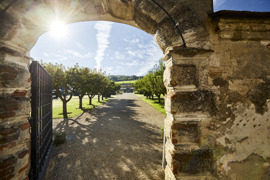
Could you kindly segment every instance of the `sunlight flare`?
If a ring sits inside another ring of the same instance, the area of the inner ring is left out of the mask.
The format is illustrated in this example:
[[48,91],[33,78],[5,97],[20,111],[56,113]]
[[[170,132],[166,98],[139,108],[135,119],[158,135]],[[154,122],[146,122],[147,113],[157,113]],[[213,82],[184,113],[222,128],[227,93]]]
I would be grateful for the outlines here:
[[50,34],[54,37],[58,39],[64,39],[67,35],[68,32],[67,27],[63,21],[55,20],[55,21],[51,23],[50,30]]

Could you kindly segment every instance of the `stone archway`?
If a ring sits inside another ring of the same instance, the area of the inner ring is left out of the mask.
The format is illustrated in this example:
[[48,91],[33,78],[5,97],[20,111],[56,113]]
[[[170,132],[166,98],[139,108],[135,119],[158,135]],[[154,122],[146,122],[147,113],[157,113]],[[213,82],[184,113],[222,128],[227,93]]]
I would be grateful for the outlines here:
[[[239,177],[245,179],[249,174],[246,170],[251,165],[257,163],[256,173],[265,172],[262,177],[269,178],[269,151],[264,150],[269,148],[269,90],[270,92],[269,77],[270,16],[266,13],[243,13],[227,12],[219,13],[209,16],[213,11],[212,0],[197,1],[193,0],[162,0],[158,1],[172,16],[180,26],[188,48],[182,48],[180,38],[168,17],[150,0],[84,0],[80,1],[68,0],[48,1],[23,0],[16,2],[0,15],[0,88],[1,92],[0,99],[0,154],[1,176],[6,178],[22,179],[27,178],[29,170],[29,158],[30,142],[28,117],[30,110],[30,80],[28,66],[29,60],[28,53],[42,33],[47,31],[49,22],[56,17],[65,19],[67,23],[95,20],[105,20],[129,24],[153,35],[165,55],[166,68],[164,81],[168,91],[165,104],[167,113],[167,117],[165,121],[165,134],[167,138],[166,148],[166,159],[167,165],[165,171],[166,179],[207,179],[218,178],[223,179],[228,177],[232,179]],[[0,5],[1,11],[9,5],[9,1],[1,1]],[[236,175],[237,171],[242,171],[241,175]],[[253,135],[247,135],[249,131]],[[261,145],[265,149],[259,149]]]
[[[58,1],[18,1],[11,5],[5,12],[1,14],[0,25],[1,26],[0,35],[1,69],[4,74],[1,78],[1,99],[4,112],[1,113],[1,136],[5,139],[1,143],[1,157],[10,168],[4,175],[7,177],[22,179],[28,176],[29,168],[29,160],[30,142],[28,117],[30,110],[30,80],[28,68],[29,59],[28,55],[30,50],[34,45],[40,35],[48,30],[49,23],[56,18],[62,19],[67,23],[96,20],[102,20],[118,22],[128,24],[136,27],[154,36],[158,44],[165,54],[166,59],[170,59],[175,51],[175,47],[182,45],[180,37],[169,18],[156,4],[149,0],[145,1],[137,0],[132,1],[128,0],[101,1],[97,0],[89,1],[68,1],[60,0]],[[179,24],[180,29],[182,30],[188,47],[209,48],[209,34],[207,28],[207,14],[212,12],[212,0],[204,0],[199,3],[194,1],[181,1],[172,0],[159,2],[172,16]],[[175,152],[170,152],[170,146],[173,146],[175,139],[171,139],[171,133],[173,106],[168,95],[166,104],[168,115],[168,122],[166,127],[167,133],[166,158],[167,162],[166,175],[167,178],[174,178],[178,170],[175,166],[174,157]],[[168,61],[166,85],[170,90],[178,80],[174,74],[180,70],[187,73],[194,71],[195,65],[172,66],[173,64]],[[187,124],[178,126],[185,129],[196,128],[196,123],[189,125]],[[8,6],[8,2],[4,1],[0,4],[2,9]],[[192,85],[192,80],[186,80],[190,82],[184,85]],[[194,74],[189,74],[189,76],[194,76]]]

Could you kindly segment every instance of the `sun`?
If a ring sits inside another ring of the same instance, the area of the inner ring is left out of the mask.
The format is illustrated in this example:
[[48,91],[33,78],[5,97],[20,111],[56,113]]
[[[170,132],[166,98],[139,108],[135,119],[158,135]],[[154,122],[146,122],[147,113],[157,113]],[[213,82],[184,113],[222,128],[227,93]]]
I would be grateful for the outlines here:
[[50,29],[50,34],[54,37],[58,39],[63,39],[67,36],[67,32],[68,32],[67,28],[64,22],[63,21],[55,20],[57,21],[53,21],[51,24]]

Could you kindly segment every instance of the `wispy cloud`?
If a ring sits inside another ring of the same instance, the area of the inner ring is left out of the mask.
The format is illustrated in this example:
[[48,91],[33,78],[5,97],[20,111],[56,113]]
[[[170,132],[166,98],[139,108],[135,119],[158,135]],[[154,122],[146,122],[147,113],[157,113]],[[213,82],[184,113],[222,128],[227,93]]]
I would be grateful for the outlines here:
[[111,28],[112,26],[112,22],[98,22],[95,24],[95,28],[97,31],[96,37],[98,46],[97,49],[95,58],[96,64],[96,68],[99,69],[100,69],[101,65],[102,60],[103,62],[104,53],[109,44],[109,40]]
[[50,56],[47,54],[49,53],[44,52],[43,51],[43,55],[46,57]]
[[64,49],[66,50],[63,50],[63,54],[68,55],[72,56],[71,57],[83,59],[90,58],[92,57],[92,54],[90,52],[83,54],[80,53],[76,51],[68,49]]
[[84,50],[85,50],[85,48],[81,43],[77,42],[75,44],[79,49]]
[[124,41],[128,42],[132,44],[139,43],[140,40],[138,39],[133,39],[131,40],[124,38]]
[[125,64],[130,66],[134,66],[138,67],[138,72],[135,74],[141,76],[141,75],[145,75],[148,71],[152,69],[154,65],[158,63],[159,59],[163,57],[163,54],[159,48],[154,40],[153,40],[146,43],[141,43],[136,45],[137,47],[138,48],[131,47],[127,47],[126,49],[128,54],[132,56],[132,59],[137,58],[138,60],[139,61],[134,60],[130,62],[126,62]]
[[213,0],[214,6],[217,7],[218,7],[225,3],[226,0]]
[[125,55],[120,53],[117,51],[114,53],[115,58],[119,60],[122,59],[120,60],[125,59]]
[[46,58],[44,59],[45,63],[46,61],[50,61],[54,63],[60,63],[75,62],[79,62],[81,60],[87,60],[93,57],[92,53],[88,52],[84,53],[80,53],[76,51],[69,49],[60,49],[62,50],[57,50],[59,51],[49,53],[43,52],[43,54]]

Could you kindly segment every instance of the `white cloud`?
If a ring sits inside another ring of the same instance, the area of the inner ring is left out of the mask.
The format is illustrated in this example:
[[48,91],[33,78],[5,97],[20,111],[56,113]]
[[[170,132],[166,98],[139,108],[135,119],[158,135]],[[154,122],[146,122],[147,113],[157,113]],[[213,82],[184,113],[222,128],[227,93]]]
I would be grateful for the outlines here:
[[84,50],[85,50],[85,48],[81,43],[77,42],[75,44],[79,49]]
[[141,65],[140,62],[139,64],[137,60],[133,60],[132,62],[120,62],[119,64],[123,65],[124,66],[137,66]]
[[64,49],[66,50],[63,50],[63,54],[68,55],[72,56],[71,57],[83,59],[90,58],[92,57],[92,54],[90,52],[83,54],[80,53],[76,51],[68,49]]
[[43,52],[43,55],[46,57],[50,56],[45,52]]
[[127,52],[129,55],[136,56],[136,52],[131,50],[128,50]]
[[214,6],[217,7],[218,7],[225,3],[226,0],[213,0]]
[[121,59],[125,59],[125,55],[122,54],[117,51],[114,53],[115,58],[120,60]]
[[112,22],[98,22],[95,24],[95,28],[97,31],[96,37],[98,46],[96,53],[95,59],[96,61],[96,68],[99,69],[100,69],[101,65],[102,60],[103,62],[104,53],[110,42],[109,41],[110,33],[112,25]]
[[143,49],[142,47],[141,50],[143,53],[141,53],[145,58],[145,60],[142,67],[141,67],[136,75],[140,76],[145,74],[154,67],[154,65],[158,63],[159,59],[161,59],[163,57],[163,53],[162,52],[159,48],[160,47],[156,46],[156,42],[154,40],[147,44],[143,45]]
[[124,37],[124,41],[128,42],[132,44],[139,43],[140,40],[139,39],[135,39],[129,40],[125,38]]

